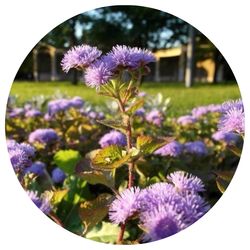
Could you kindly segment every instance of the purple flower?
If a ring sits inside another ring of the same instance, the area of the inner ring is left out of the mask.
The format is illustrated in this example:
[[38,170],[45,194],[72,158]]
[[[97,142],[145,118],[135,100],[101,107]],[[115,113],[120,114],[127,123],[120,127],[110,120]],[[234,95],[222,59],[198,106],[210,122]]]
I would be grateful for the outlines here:
[[203,216],[208,211],[210,207],[206,201],[199,195],[199,191],[204,191],[204,186],[201,180],[194,176],[181,172],[176,172],[167,177],[172,183],[156,183],[142,190],[137,187],[124,190],[121,194],[116,196],[109,209],[109,217],[112,222],[116,224],[123,223],[130,218],[135,215],[139,216],[140,223],[145,232],[143,236],[143,241],[153,241],[165,238],[174,234],[189,226]]
[[152,185],[151,185],[145,189],[141,190],[140,194],[137,201],[139,209],[142,214],[140,215],[142,220],[143,216],[144,211],[145,212],[150,211],[156,208],[161,205],[163,205],[169,203],[173,204],[172,203],[176,204],[180,203],[180,201],[181,197],[177,196],[178,193],[176,191],[173,185],[165,182],[163,183],[156,183]]
[[57,134],[54,129],[49,128],[47,129],[38,129],[30,133],[28,140],[31,143],[40,142],[38,143],[45,144],[50,144],[56,142],[59,138]]
[[27,111],[32,109],[32,105],[30,103],[26,103],[24,106],[24,110]]
[[12,118],[16,118],[24,115],[24,109],[22,108],[15,108],[12,110],[11,111],[9,114],[9,117]]
[[184,144],[185,149],[187,153],[199,155],[197,156],[203,156],[208,154],[208,151],[206,145],[205,146],[204,142],[200,141],[195,141],[193,142],[188,142]]
[[142,226],[145,230],[146,232],[143,236],[143,241],[150,241],[150,242],[162,239],[170,236],[177,233],[182,230],[184,226],[181,220],[181,214],[176,213],[172,205],[168,204],[166,204],[158,207],[145,213],[144,212],[144,217],[142,222]]
[[85,82],[87,86],[94,88],[94,87],[97,88],[109,82],[113,75],[112,68],[110,68],[109,64],[102,60],[99,60],[94,63],[88,68],[87,69],[85,75]]
[[24,169],[28,167],[32,164],[31,157],[34,156],[35,150],[33,147],[25,143],[20,144],[13,140],[7,140],[7,146],[11,163],[15,172],[19,172],[24,170]]
[[192,117],[194,116],[188,115],[184,115],[186,116],[181,116],[177,119],[177,123],[182,125],[184,126],[195,123],[197,121],[196,118]]
[[178,188],[172,184],[164,183],[156,183],[141,191],[139,196],[136,201],[140,220],[141,223],[146,232],[143,237],[144,241],[155,241],[169,236],[176,233],[192,224],[204,215],[208,211],[210,207],[198,193],[191,190],[203,190],[203,187],[201,183],[193,178],[193,180],[183,179],[182,184],[185,183],[185,185],[180,185],[180,182],[175,180],[178,185],[186,190],[181,192]]
[[36,109],[29,109],[27,112],[26,110],[25,117],[38,117],[42,115],[41,111],[40,111]]
[[147,93],[142,91],[138,93],[138,97],[144,97],[148,94]]
[[44,195],[43,197],[39,197],[37,191],[26,191],[29,197],[33,202],[43,213],[48,214],[49,214],[52,208],[50,202],[49,198]]
[[148,122],[160,127],[162,124],[164,119],[162,114],[159,110],[153,109],[153,110],[149,112],[146,116],[146,119]]
[[137,66],[135,61],[133,59],[131,52],[131,48],[124,45],[117,45],[112,48],[111,52],[108,53],[109,58],[110,57],[117,67],[121,66],[122,67],[130,67],[132,68]]
[[188,227],[189,226],[199,219],[210,209],[210,205],[199,195],[195,192],[190,192],[183,196],[183,204],[185,204],[185,206],[183,206],[182,215],[181,221],[185,224],[184,228]]
[[225,113],[230,110],[235,108],[237,109],[244,110],[244,106],[242,100],[240,99],[236,100],[232,100],[225,102],[221,105],[221,112],[224,113]]
[[130,51],[132,59],[136,65],[136,67],[140,67],[145,66],[145,65],[156,61],[156,59],[152,52],[146,49],[143,49],[135,47],[133,48],[131,48]]
[[214,139],[216,141],[223,141],[228,144],[237,142],[238,138],[239,140],[239,135],[232,132],[216,131],[218,132],[216,132],[212,135],[212,139]]
[[59,112],[63,112],[67,110],[71,107],[71,103],[70,100],[66,99],[56,99],[58,100],[53,100],[48,103],[48,113],[51,117],[52,116],[58,113]]
[[39,176],[43,175],[44,174],[44,170],[46,166],[45,163],[44,163],[40,161],[37,161],[33,163],[32,164],[30,167],[26,168],[25,173],[33,173]]
[[189,192],[200,192],[205,191],[204,185],[202,181],[197,177],[187,173],[183,171],[179,171],[172,173],[166,178],[174,184],[175,188],[177,188],[178,191],[184,192],[188,191]]
[[182,153],[183,149],[183,144],[182,146],[179,142],[175,141],[172,141],[174,142],[171,142],[160,148],[161,149],[156,150],[154,154],[158,154],[162,156],[169,156],[176,157],[180,155]]
[[77,96],[73,98],[70,100],[70,106],[75,108],[78,109],[82,108],[84,104],[84,102],[82,98]]
[[221,104],[211,104],[207,106],[208,111],[211,112],[221,112],[222,111],[222,107]]
[[58,168],[55,168],[52,172],[52,179],[54,182],[55,183],[62,183],[66,177],[65,173],[64,172],[64,171],[57,167]]
[[148,50],[135,47],[133,48],[123,45],[118,45],[113,47],[110,53],[108,53],[108,56],[112,58],[112,60],[116,65],[117,67],[121,67],[135,69],[139,67],[142,67],[151,62],[155,62],[155,58],[153,54]]
[[102,53],[102,52],[95,47],[92,47],[88,45],[79,45],[81,46],[76,46],[70,49],[64,56],[61,63],[62,69],[67,73],[72,68],[82,69],[82,70],[87,67],[95,61]]
[[49,121],[51,121],[53,118],[53,116],[50,116],[49,113],[45,113],[44,118],[44,120]]
[[191,112],[193,117],[195,118],[199,118],[204,115],[208,113],[209,112],[209,108],[208,110],[207,106],[202,106],[194,108]]
[[206,113],[215,112],[221,112],[221,106],[220,104],[216,105],[215,104],[211,104],[207,106],[201,106],[197,107],[192,110],[192,116],[195,118],[200,118],[202,116],[208,114]]
[[27,167],[29,167],[32,163],[31,159],[30,158],[26,153],[25,151],[19,148],[17,148],[15,149],[9,150],[9,155],[11,163],[15,171],[18,172],[23,170]]
[[22,149],[23,150],[31,157],[33,157],[35,154],[35,148],[32,146],[26,143],[21,143],[20,146]]
[[99,141],[99,145],[103,148],[112,145],[116,144],[114,145],[126,146],[126,144],[127,144],[125,135],[117,131],[113,130],[103,136],[102,137]]
[[244,133],[245,129],[245,116],[243,104],[241,100],[236,100],[238,101],[231,101],[227,102],[222,105],[222,115],[219,122],[218,127],[220,131],[229,132],[236,132],[240,134]]
[[137,187],[133,187],[129,189],[126,189],[118,195],[117,194],[116,198],[111,204],[109,208],[109,217],[112,222],[116,224],[124,223],[128,218],[132,216],[138,211],[138,207],[137,200],[139,196],[141,190]]
[[135,115],[138,116],[143,117],[144,116],[146,111],[145,110],[144,108],[139,108],[141,109],[136,110]]

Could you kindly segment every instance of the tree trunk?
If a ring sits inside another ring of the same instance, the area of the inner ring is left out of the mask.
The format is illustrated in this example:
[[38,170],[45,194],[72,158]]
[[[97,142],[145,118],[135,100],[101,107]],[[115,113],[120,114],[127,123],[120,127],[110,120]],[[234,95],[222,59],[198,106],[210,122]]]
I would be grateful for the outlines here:
[[194,73],[194,56],[195,38],[195,29],[190,24],[189,28],[188,41],[187,47],[186,64],[185,81],[185,85],[187,88],[191,87],[193,83]]
[[213,83],[217,83],[218,82],[217,80],[218,70],[223,58],[221,54],[217,48],[216,49],[214,53],[214,58],[215,68],[213,78]]

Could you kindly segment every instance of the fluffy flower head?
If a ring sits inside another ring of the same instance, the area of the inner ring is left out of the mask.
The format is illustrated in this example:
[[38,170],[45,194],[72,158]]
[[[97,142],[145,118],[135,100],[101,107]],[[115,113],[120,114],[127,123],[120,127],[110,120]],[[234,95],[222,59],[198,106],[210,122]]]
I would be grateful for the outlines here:
[[113,130],[103,136],[102,137],[99,141],[99,143],[102,148],[112,145],[116,145],[125,146],[126,144],[126,139],[125,135],[117,131]]
[[38,129],[34,131],[31,133],[30,134],[28,139],[30,143],[33,143],[38,142],[42,144],[48,144],[56,142],[59,138],[57,134],[54,129],[49,128],[47,129]]
[[99,57],[103,53],[95,47],[92,47],[88,45],[79,45],[81,46],[76,46],[69,50],[64,56],[61,63],[62,68],[66,73],[72,68],[83,69],[87,67]]
[[155,151],[155,154],[158,154],[162,156],[169,156],[176,157],[180,155],[182,153],[183,149],[183,144],[182,146],[179,142],[175,141],[172,141],[174,142],[171,142],[167,144],[159,149]]
[[202,141],[196,141],[192,142],[188,142],[184,144],[186,152],[190,153],[191,154],[195,154],[199,156],[203,156],[208,154],[208,151],[206,146],[204,142]]
[[170,180],[178,190],[184,192],[188,191],[189,192],[200,192],[205,191],[204,185],[202,181],[197,177],[187,173],[183,171],[176,171],[178,172],[171,173],[168,178],[169,182]]
[[112,222],[116,224],[124,223],[128,218],[135,214],[138,210],[138,206],[137,201],[140,193],[140,189],[137,187],[133,187],[129,189],[126,189],[118,195],[117,195],[115,200],[114,200],[110,206],[109,211],[109,217]]

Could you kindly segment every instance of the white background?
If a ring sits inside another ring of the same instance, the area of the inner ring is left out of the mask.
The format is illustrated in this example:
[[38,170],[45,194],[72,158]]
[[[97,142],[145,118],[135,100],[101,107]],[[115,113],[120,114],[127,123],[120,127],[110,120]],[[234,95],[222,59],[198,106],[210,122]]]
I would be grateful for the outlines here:
[[[83,1],[77,0],[71,1],[61,0],[55,1],[9,0],[0,2],[0,112],[0,137],[1,141],[0,148],[1,155],[0,180],[0,249],[37,249],[57,249],[61,250],[97,248],[101,246],[104,249],[132,247],[128,246],[116,246],[97,243],[81,238],[61,228],[44,216],[30,201],[22,189],[13,173],[8,157],[5,142],[4,122],[5,118],[5,107],[9,90],[15,75],[25,57],[35,44],[47,33],[56,26],[67,19],[79,13],[99,7],[117,4],[140,5],[164,10],[181,18],[193,25],[202,32],[217,46],[228,61],[239,83],[246,111],[246,121],[247,129],[250,129],[249,124],[250,97],[248,91],[250,66],[249,62],[250,54],[249,50],[250,40],[249,31],[250,17],[247,5],[247,0],[236,1],[224,0],[217,1],[173,0],[156,1],[136,0],[110,1],[100,0]],[[249,138],[247,133],[242,157],[237,171],[234,178],[226,192],[216,205],[212,208],[208,214],[186,230],[164,240],[149,244],[137,245],[132,248],[149,249],[155,247],[165,249],[204,249],[246,249],[250,248],[249,233],[250,211],[249,186],[250,181],[249,150]]]

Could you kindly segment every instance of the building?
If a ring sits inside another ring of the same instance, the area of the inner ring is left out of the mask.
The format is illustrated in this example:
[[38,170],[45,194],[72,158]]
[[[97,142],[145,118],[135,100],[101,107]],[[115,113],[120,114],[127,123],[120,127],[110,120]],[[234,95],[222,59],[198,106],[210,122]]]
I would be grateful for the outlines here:
[[[56,81],[71,80],[73,76],[73,72],[71,71],[67,74],[64,73],[61,68],[61,61],[65,50],[56,48],[53,46],[40,42],[32,51],[29,56],[29,59],[31,66],[26,68],[26,72],[22,72],[22,65],[15,79],[28,79],[36,81]],[[157,50],[154,54],[157,62],[151,65],[151,74],[145,78],[147,80],[161,82],[184,82],[185,77],[186,57],[186,46],[181,46],[179,47]],[[194,72],[194,80],[200,82],[214,82],[214,80],[219,82],[224,81],[231,81],[235,80],[232,72],[229,66],[224,63],[220,65],[217,70],[217,79],[214,79],[216,64],[211,58],[201,60],[196,60]],[[23,64],[28,60],[27,56]],[[81,74],[78,74],[78,78],[80,78]]]

